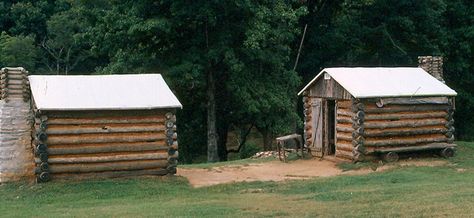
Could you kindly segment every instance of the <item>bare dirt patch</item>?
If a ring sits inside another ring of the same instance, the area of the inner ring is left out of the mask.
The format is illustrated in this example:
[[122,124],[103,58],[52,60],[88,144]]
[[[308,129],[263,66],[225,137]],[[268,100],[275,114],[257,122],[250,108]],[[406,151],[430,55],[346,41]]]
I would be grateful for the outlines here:
[[402,160],[396,163],[385,165],[375,168],[365,168],[354,170],[344,171],[337,166],[337,162],[333,161],[316,159],[311,159],[307,160],[298,160],[287,163],[284,163],[277,160],[261,163],[255,163],[239,165],[218,166],[209,169],[199,168],[178,168],[177,175],[187,178],[190,183],[193,187],[203,187],[226,183],[260,181],[281,181],[295,179],[307,179],[315,177],[328,177],[340,175],[362,175],[374,172],[378,172],[401,166],[438,166],[447,164],[447,161],[441,160]]

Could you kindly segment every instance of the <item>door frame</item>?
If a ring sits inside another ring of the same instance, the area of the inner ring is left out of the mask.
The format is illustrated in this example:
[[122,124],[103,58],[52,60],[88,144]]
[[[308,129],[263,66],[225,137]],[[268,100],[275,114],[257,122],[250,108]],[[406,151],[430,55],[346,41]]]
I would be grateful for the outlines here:
[[[337,114],[337,99],[319,98],[314,98],[311,103],[312,111],[311,126],[312,124],[311,138],[312,143],[310,147],[312,154],[317,157],[323,157],[326,155],[335,155],[336,151],[336,144],[337,136],[336,138]],[[329,115],[329,107],[333,105],[333,113]],[[334,126],[330,128],[330,117],[332,117]],[[333,141],[334,153],[332,150],[331,141]],[[335,103],[333,104],[328,104],[329,100]],[[330,140],[330,131],[332,134],[332,140]]]

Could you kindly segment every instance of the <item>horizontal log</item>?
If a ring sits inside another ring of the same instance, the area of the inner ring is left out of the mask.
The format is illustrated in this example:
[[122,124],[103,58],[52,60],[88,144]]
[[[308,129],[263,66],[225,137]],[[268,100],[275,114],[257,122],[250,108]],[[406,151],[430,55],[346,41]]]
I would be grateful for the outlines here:
[[408,112],[429,111],[446,111],[452,107],[448,105],[412,105],[414,106],[408,105],[403,105],[405,106],[397,105],[393,105],[385,106],[381,108],[379,108],[375,105],[368,105],[365,110],[365,111],[367,115],[373,113],[389,113]]
[[353,159],[353,155],[352,152],[348,151],[338,150],[336,150],[335,155],[336,157],[346,159],[351,160]]
[[47,145],[70,144],[96,143],[103,143],[126,142],[147,142],[160,141],[166,139],[166,136],[162,133],[156,132],[158,133],[118,133],[96,134],[88,134],[66,135],[49,135],[47,141]]
[[351,133],[347,132],[337,132],[336,136],[337,140],[342,140],[351,141],[353,140],[352,135]]
[[[61,156],[49,157],[47,162],[50,164],[63,164],[86,163],[99,163],[112,162],[123,161],[146,160],[164,160],[168,158],[168,153],[164,152],[155,152],[151,153],[145,153],[113,154],[103,154],[91,156],[81,156],[75,155],[71,156]],[[34,159],[37,164],[42,162],[37,158]]]
[[50,167],[50,173],[79,173],[98,172],[107,171],[130,170],[138,170],[158,168],[165,168],[168,164],[168,160],[144,160],[142,161],[129,161],[117,162],[101,163],[97,163],[65,164],[50,164],[49,169]]
[[350,117],[352,118],[355,114],[351,111],[338,108],[337,111],[337,115],[340,116],[338,115]]
[[132,125],[117,125],[111,124],[113,125],[108,125],[92,126],[88,125],[82,126],[67,126],[49,125],[46,130],[46,133],[50,135],[55,134],[78,134],[99,133],[121,133],[144,132],[155,132],[164,131],[165,129],[164,125],[160,124],[152,124],[142,125],[138,124]]
[[[414,98],[382,98],[383,105],[410,105],[429,104],[449,104],[449,99],[446,97],[418,97]],[[375,103],[375,101],[365,101],[368,103]]]
[[18,80],[22,80],[27,79],[27,75],[25,74],[9,74],[11,73],[7,74],[7,78],[10,80],[16,79]]
[[439,134],[437,133],[443,134],[449,132],[447,131],[449,130],[444,127],[420,127],[416,128],[410,128],[388,129],[367,129],[364,133],[363,135],[367,137],[383,137],[402,136],[410,136],[414,135],[431,134]]
[[365,129],[373,129],[375,128],[380,129],[389,128],[410,127],[419,127],[426,126],[443,125],[447,123],[448,122],[444,119],[432,119],[428,120],[410,120],[390,121],[381,121],[377,122],[373,121],[371,122],[369,121],[364,124]]
[[164,123],[166,119],[164,117],[158,116],[160,117],[142,117],[144,118],[138,117],[106,117],[98,119],[78,118],[49,118],[48,123],[49,124],[67,125],[96,124],[119,124],[142,123],[157,123],[164,124]]
[[292,135],[288,135],[276,138],[276,140],[281,141],[286,141],[291,139],[295,139],[299,140],[301,139],[301,135],[297,134],[290,134]]
[[5,67],[3,72],[2,70],[1,73],[2,74],[15,74],[28,75],[27,70],[26,72],[23,68],[19,68]]
[[24,81],[22,80],[14,79],[10,79],[12,80],[8,80],[8,84],[13,84],[20,85],[24,84]]
[[338,116],[336,120],[337,120],[337,123],[343,123],[352,124],[353,122],[351,118],[350,117],[346,117]]
[[141,118],[160,117],[165,118],[165,114],[174,110],[172,109],[152,109],[150,110],[112,110],[90,111],[44,111],[42,112],[50,118],[64,118],[87,119],[101,119],[106,118],[104,119],[112,118],[110,119],[117,118],[130,117]]
[[446,138],[443,134],[442,136],[436,137],[430,137],[426,138],[420,137],[415,138],[399,139],[376,139],[378,140],[366,139],[366,140],[364,144],[366,147],[373,146],[382,146],[403,145],[413,145],[423,143],[428,143],[447,142],[450,138]]
[[341,132],[353,132],[354,130],[355,129],[351,127],[353,126],[347,126],[337,125],[336,127],[336,131]]
[[346,108],[350,109],[352,106],[352,102],[350,101],[343,101],[339,100],[338,102],[337,100],[337,104],[338,108]]
[[348,143],[343,143],[337,142],[336,145],[336,150],[341,150],[348,151],[352,152],[352,151],[354,148],[352,144]]
[[8,84],[8,86],[6,88],[10,90],[24,90],[29,91],[25,88],[27,88],[25,85],[21,84],[22,85],[12,84]]
[[9,90],[5,90],[8,94],[9,95],[19,95],[23,96],[23,93],[25,93],[25,90],[21,89],[7,89]]
[[127,171],[109,171],[105,172],[85,173],[67,173],[55,174],[51,175],[52,180],[74,180],[91,179],[114,178],[128,177],[147,176],[160,176],[168,174],[168,170],[162,168],[158,168],[156,169],[137,170]]
[[147,151],[151,151],[168,150],[168,145],[167,147],[163,141],[162,143],[156,142],[136,142],[134,143],[115,143],[93,144],[74,144],[70,145],[66,144],[60,145],[51,145],[47,148],[47,152],[51,155],[81,154],[107,153],[116,152],[126,152]]
[[429,150],[447,148],[447,147],[454,148],[456,147],[456,144],[444,143],[432,143],[428,144],[410,146],[384,147],[371,147],[367,148],[367,152],[369,153],[382,152],[407,152],[414,151]]
[[371,120],[391,120],[410,119],[414,119],[435,118],[445,118],[447,114],[447,112],[443,111],[430,111],[432,112],[420,113],[398,113],[378,114],[368,114],[364,117],[366,121]]

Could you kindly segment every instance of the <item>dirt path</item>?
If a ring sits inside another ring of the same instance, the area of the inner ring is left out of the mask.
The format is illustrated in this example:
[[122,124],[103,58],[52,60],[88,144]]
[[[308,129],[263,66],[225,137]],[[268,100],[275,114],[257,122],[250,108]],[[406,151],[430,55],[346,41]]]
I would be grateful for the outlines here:
[[[177,175],[186,177],[193,187],[200,187],[209,186],[226,183],[249,181],[280,181],[292,179],[306,179],[314,177],[327,177],[341,175],[360,175],[374,172],[374,170],[367,168],[358,170],[344,171],[337,167],[335,162],[327,160],[312,159],[310,160],[298,160],[288,163],[284,163],[276,160],[267,162],[242,165],[234,165],[215,167],[210,169],[194,168],[178,168]],[[442,160],[429,161],[417,160],[400,161],[396,164],[389,165],[385,165],[376,169],[377,172],[389,169],[398,166],[412,165],[413,166],[437,166],[447,164],[447,162]]]

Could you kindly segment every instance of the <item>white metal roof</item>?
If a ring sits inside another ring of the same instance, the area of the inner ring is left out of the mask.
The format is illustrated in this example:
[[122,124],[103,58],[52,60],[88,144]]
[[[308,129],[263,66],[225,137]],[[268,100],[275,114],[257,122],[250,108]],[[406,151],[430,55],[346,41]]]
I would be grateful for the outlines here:
[[160,74],[134,74],[132,75],[103,75],[59,76],[29,76],[30,84],[33,98],[38,109],[43,110],[115,110],[138,109],[173,108],[182,108],[181,104],[172,92]]
[[432,76],[421,68],[415,67],[362,67],[348,68],[343,67],[339,68],[325,68],[298,93],[299,96],[319,78],[326,73],[336,81],[354,97],[359,98],[384,97],[397,97],[420,96],[455,96],[458,94],[452,89]]

